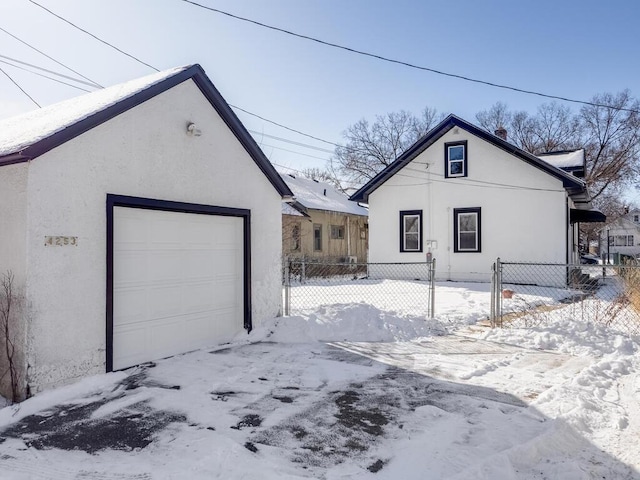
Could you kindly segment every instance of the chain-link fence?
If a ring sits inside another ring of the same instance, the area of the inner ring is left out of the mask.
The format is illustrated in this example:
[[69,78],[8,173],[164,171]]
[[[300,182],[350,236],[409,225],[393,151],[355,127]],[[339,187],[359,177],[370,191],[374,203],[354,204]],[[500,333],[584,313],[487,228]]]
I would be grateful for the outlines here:
[[355,303],[366,303],[382,310],[393,311],[403,314],[433,318],[435,298],[434,294],[435,260],[418,263],[331,263],[308,260],[285,260],[283,268],[283,299],[285,316],[312,311],[323,305]]
[[491,316],[492,326],[506,326],[527,327],[547,324],[559,318],[568,318],[602,324],[629,335],[640,335],[640,266],[635,264],[613,265],[577,265],[500,262],[499,258],[493,266],[491,296]]

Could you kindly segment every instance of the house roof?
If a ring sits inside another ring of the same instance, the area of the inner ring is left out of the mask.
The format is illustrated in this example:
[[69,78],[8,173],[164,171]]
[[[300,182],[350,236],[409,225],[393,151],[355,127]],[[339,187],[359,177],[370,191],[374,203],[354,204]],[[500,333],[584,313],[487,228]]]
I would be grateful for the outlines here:
[[537,157],[554,166],[563,169],[571,170],[584,168],[585,160],[585,153],[584,149],[576,149],[578,150],[573,150],[550,152],[537,155]]
[[302,217],[306,216],[304,214],[300,212],[290,204],[283,201],[282,206],[282,215],[298,216]]
[[591,202],[584,182],[570,174],[486,131],[456,116],[451,114],[411,146],[393,162],[351,196],[350,200],[368,202],[368,196],[384,183],[392,176],[438,140],[450,130],[455,127],[461,128],[505,151],[535,167],[562,181],[564,187],[572,197],[577,198],[578,202],[586,205]]
[[286,174],[282,174],[282,177],[292,191],[297,204],[307,209],[331,211],[363,216],[368,216],[368,210],[355,202],[350,200],[348,196],[337,190],[334,187],[327,183]]
[[194,82],[252,158],[263,173],[282,196],[292,196],[291,192],[246,129],[207,76],[199,64],[171,69],[93,92],[20,115],[0,121],[0,166],[29,161],[152,98],[189,79]]

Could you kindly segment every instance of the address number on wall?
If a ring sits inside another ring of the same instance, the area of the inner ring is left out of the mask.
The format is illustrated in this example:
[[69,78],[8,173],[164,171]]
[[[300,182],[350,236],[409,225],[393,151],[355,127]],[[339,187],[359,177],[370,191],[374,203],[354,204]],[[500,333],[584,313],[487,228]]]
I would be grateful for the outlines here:
[[45,246],[77,246],[78,242],[78,237],[72,236],[45,236]]

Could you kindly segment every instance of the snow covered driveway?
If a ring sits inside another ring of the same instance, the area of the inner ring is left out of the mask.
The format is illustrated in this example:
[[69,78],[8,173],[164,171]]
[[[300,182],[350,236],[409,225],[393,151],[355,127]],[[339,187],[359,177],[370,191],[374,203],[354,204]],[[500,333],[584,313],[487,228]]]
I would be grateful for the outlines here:
[[[155,366],[88,378],[75,384],[39,395],[16,407],[0,409],[0,479],[242,479],[359,478],[410,479],[639,479],[638,466],[640,380],[638,376],[637,343],[612,336],[597,338],[598,331],[586,325],[563,339],[554,331],[463,332],[443,337],[437,323],[391,315],[362,305],[331,307],[308,316],[274,320],[268,327],[251,335],[252,342],[237,343],[229,348],[196,352],[157,362]],[[535,346],[543,336],[555,351],[542,351],[515,345]],[[313,341],[315,335],[329,342]]]

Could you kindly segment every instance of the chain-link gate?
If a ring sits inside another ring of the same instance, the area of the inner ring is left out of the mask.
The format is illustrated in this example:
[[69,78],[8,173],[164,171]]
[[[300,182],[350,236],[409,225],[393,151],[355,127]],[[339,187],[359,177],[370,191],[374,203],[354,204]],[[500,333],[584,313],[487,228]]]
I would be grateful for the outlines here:
[[422,316],[433,319],[435,299],[435,259],[426,262],[412,263],[348,263],[324,262],[311,260],[287,259],[283,266],[283,293],[284,315],[289,315],[312,311],[323,305],[355,303],[364,303],[386,311],[394,311],[400,314]]
[[507,327],[505,326],[526,327],[544,325],[560,318],[566,318],[602,324],[629,335],[640,335],[640,265],[633,264],[611,265],[582,265],[502,262],[499,258],[492,267],[491,302],[491,326]]

